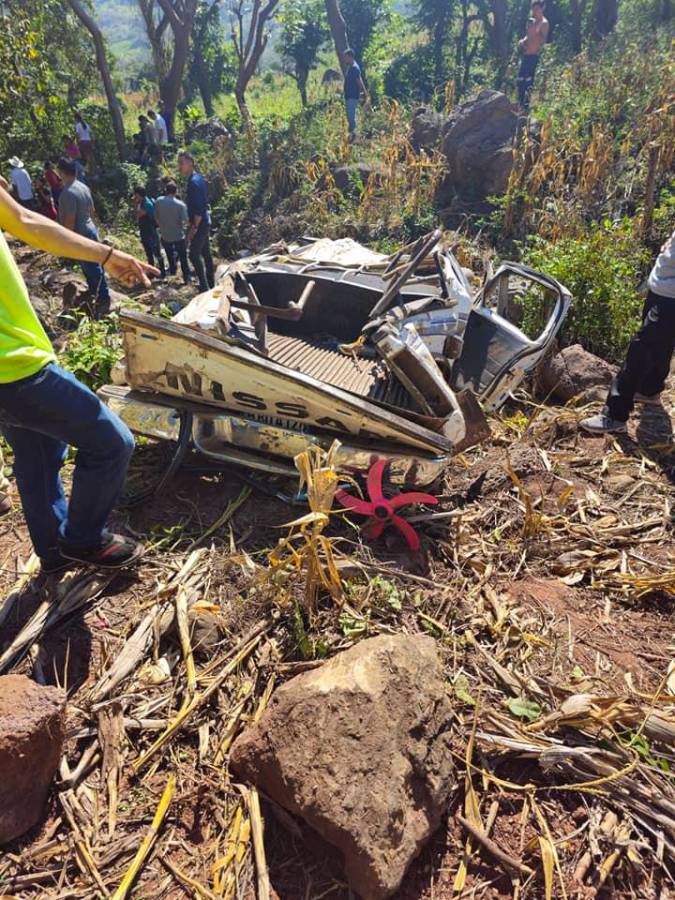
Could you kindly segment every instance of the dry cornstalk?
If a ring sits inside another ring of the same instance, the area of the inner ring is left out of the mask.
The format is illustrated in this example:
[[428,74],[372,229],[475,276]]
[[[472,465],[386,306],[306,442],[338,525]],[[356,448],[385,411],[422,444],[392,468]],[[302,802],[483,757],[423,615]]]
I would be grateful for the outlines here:
[[146,834],[141,845],[111,900],[124,900],[137,876],[148,857],[157,839],[159,830],[166,815],[174,793],[176,784],[176,776],[171,774],[161,797],[150,828]]
[[114,578],[115,574],[102,577],[97,574],[90,574],[71,579],[59,586],[65,591],[59,600],[55,603],[51,600],[47,600],[42,603],[31,618],[0,657],[0,674],[11,668],[15,664],[29,651],[31,647],[45,632],[75,611],[97,599]]
[[252,839],[257,875],[258,900],[270,900],[270,885],[264,846],[264,827],[261,814],[259,797],[257,789],[253,786],[248,793],[248,802],[251,825]]
[[209,687],[201,693],[195,695],[189,703],[181,709],[165,731],[133,764],[134,771],[138,773],[156,753],[182,729],[189,718],[196,710],[209,700],[212,695],[217,691],[226,679],[256,647],[269,627],[269,623],[265,622],[259,626],[259,630],[256,636],[243,645],[239,644],[240,648],[234,657],[213,680]]

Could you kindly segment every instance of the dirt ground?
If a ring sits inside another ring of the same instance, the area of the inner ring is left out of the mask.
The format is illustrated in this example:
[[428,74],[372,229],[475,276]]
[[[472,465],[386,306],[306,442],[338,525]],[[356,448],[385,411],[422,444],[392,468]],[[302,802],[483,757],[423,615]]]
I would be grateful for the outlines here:
[[[492,837],[502,850],[533,868],[534,876],[518,879],[475,842],[466,853],[467,835],[455,817],[466,802],[465,775],[460,774],[447,821],[412,866],[396,898],[400,900],[447,900],[458,897],[672,897],[672,861],[659,838],[604,784],[588,790],[562,789],[580,780],[539,764],[538,755],[508,752],[505,740],[557,740],[637,747],[645,780],[667,775],[673,748],[639,740],[641,729],[622,718],[548,724],[565,699],[582,694],[616,699],[639,711],[663,701],[673,648],[675,569],[672,508],[675,467],[672,438],[675,391],[669,390],[662,408],[637,410],[627,437],[585,438],[575,426],[582,410],[542,406],[524,392],[492,421],[493,439],[453,460],[437,508],[453,517],[421,521],[422,551],[411,555],[390,532],[373,546],[362,541],[355,525],[335,516],[327,532],[344,566],[348,588],[344,606],[322,595],[315,611],[302,608],[302,573],[289,583],[270,580],[268,553],[288,531],[284,526],[306,511],[273,496],[263,477],[243,482],[236,469],[206,475],[180,473],[162,492],[116,514],[116,524],[145,542],[147,552],[137,571],[99,579],[78,571],[58,579],[20,578],[31,549],[16,495],[14,512],[0,521],[0,589],[4,598],[20,587],[0,637],[0,654],[6,652],[44,601],[52,607],[76,589],[87,595],[75,610],[36,638],[8,669],[68,688],[70,702],[65,756],[71,775],[84,755],[89,761],[70,789],[63,769],[42,822],[0,856],[0,892],[13,897],[91,897],[115,892],[148,830],[171,772],[178,778],[158,839],[129,896],[136,898],[256,897],[252,843],[236,824],[249,809],[227,770],[227,734],[237,734],[280,682],[361,637],[389,630],[424,631],[437,638],[457,705],[457,759],[465,761],[471,730],[478,724],[473,781],[483,813],[497,804]],[[258,628],[262,636],[183,728],[138,768],[139,759],[174,719],[186,695],[186,673],[179,634],[155,635],[142,661],[108,695],[96,700],[101,678],[119,658],[127,638],[153,607],[174,599],[181,586],[216,618],[216,636],[202,649],[192,635],[200,691]],[[273,895],[283,900],[347,900],[351,895],[329,848],[282,811],[264,802],[265,849]],[[136,451],[129,483],[148,486],[166,462],[166,451],[149,443]],[[507,704],[517,692],[537,699],[534,724],[514,715]],[[552,887],[545,870],[543,843],[548,833],[557,855]],[[604,834],[600,822],[613,810],[628,831]],[[171,674],[159,681],[148,667],[167,659]],[[175,573],[197,551],[195,568],[178,580]],[[456,885],[463,856],[468,862],[463,888]],[[81,854],[83,845],[91,851],[95,872]],[[111,729],[122,721],[121,734],[112,742]],[[232,501],[242,502],[230,515],[224,515]]]

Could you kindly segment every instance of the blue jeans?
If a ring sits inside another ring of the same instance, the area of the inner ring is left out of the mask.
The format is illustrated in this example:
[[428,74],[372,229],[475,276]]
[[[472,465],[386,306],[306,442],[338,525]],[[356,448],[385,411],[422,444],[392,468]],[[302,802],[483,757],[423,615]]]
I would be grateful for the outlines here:
[[[16,382],[0,385],[0,429],[14,453],[14,471],[26,521],[36,554],[47,562],[59,558],[59,541],[80,547],[94,546],[100,541],[109,515],[119,496],[134,447],[134,439],[127,427],[85,386],[72,375],[51,363],[34,375]],[[66,500],[59,472],[66,457],[68,444],[77,449],[70,501]]]
[[[105,273],[101,265],[97,263],[85,261],[80,261],[80,265],[84,274],[89,290],[94,298],[99,300],[104,303],[109,303],[110,299],[109,291]],[[85,227],[82,232],[83,236],[95,241],[99,240],[98,232],[94,226],[89,227]]]
[[345,100],[346,113],[350,132],[355,132],[356,128],[357,111],[359,106],[359,98],[354,98],[346,97]]

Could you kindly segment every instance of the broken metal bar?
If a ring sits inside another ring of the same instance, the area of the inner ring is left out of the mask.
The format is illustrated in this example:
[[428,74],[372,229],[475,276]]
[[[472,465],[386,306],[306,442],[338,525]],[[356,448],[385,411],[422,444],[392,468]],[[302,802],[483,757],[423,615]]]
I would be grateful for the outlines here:
[[374,318],[384,313],[391,305],[403,286],[415,272],[422,260],[428,256],[431,251],[441,239],[443,233],[437,229],[425,240],[421,247],[416,246],[408,263],[398,277],[394,278],[389,286],[380,299],[371,310],[370,316]]

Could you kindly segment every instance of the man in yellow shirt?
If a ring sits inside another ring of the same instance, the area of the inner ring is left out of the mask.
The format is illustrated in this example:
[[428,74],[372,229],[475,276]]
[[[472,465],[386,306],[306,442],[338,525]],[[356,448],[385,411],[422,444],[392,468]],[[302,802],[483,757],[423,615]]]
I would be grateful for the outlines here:
[[[139,282],[149,286],[148,273],[158,274],[157,270],[121,252],[80,235],[18,204],[9,194],[3,178],[0,188],[0,430],[14,452],[14,472],[31,539],[44,571],[50,573],[69,566],[74,561],[105,568],[121,568],[139,559],[142,546],[105,529],[106,521],[121,491],[135,441],[126,426],[86,387],[57,365],[53,348],[31,304],[23,279],[1,231],[6,231],[27,244],[52,254],[102,264],[108,273],[129,286]],[[69,444],[77,449],[70,501],[66,500],[60,474]]]

